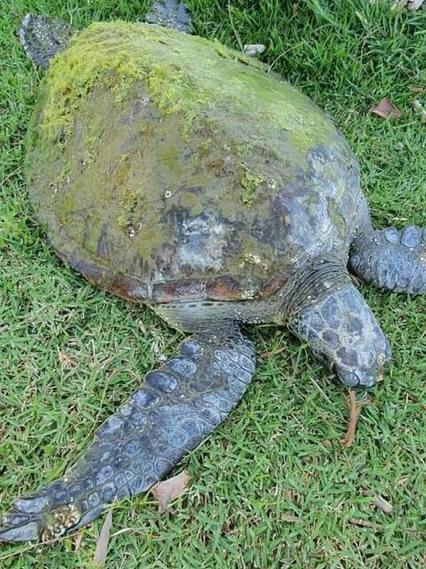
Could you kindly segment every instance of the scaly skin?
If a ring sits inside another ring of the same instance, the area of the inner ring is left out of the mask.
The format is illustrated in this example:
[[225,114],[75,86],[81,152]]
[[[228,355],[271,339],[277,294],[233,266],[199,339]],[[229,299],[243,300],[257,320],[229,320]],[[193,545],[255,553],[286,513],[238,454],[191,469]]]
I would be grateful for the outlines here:
[[0,532],[0,541],[49,540],[71,532],[99,516],[108,503],[146,491],[178,463],[183,454],[197,446],[229,413],[245,392],[254,374],[255,358],[253,346],[236,328],[224,323],[223,327],[209,333],[196,334],[181,344],[178,357],[169,359],[161,369],[148,373],[142,386],[96,431],[94,443],[80,461],[60,479],[46,486],[33,495],[17,500],[11,511],[5,517]]
[[382,374],[384,366],[390,361],[391,353],[389,342],[384,335],[370,309],[362,296],[353,285],[349,283],[322,296],[311,304],[306,304],[300,308],[296,315],[290,322],[290,328],[299,338],[308,343],[312,350],[319,356],[325,357],[334,367],[339,379],[350,388],[372,388],[378,376]]
[[45,69],[48,67],[49,63],[54,56],[64,50],[75,30],[70,25],[55,18],[43,15],[27,14],[22,23],[19,33],[20,40],[27,54],[36,64]]
[[371,230],[363,233],[354,241],[349,260],[349,264],[352,271],[366,282],[372,282],[381,289],[412,294],[426,294],[426,228],[421,228],[414,226],[410,226],[399,231],[393,227],[375,231]]
[[181,2],[176,2],[176,0],[161,0],[153,2],[153,3],[148,14],[146,15],[145,20],[147,23],[161,25],[166,27],[170,27],[178,31],[189,33],[192,31],[192,24],[190,15],[185,5]]

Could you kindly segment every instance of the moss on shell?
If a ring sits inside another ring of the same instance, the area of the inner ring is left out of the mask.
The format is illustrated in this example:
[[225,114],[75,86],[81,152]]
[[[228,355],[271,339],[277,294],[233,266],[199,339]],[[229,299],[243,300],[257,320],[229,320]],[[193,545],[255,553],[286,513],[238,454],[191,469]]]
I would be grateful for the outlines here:
[[34,206],[56,249],[69,256],[147,281],[178,280],[182,278],[203,279],[216,274],[228,274],[252,284],[250,290],[256,290],[261,282],[272,279],[284,261],[274,241],[273,201],[279,191],[309,169],[308,152],[322,146],[333,146],[338,153],[343,144],[330,123],[312,103],[286,83],[268,75],[261,64],[214,42],[151,25],[115,22],[93,24],[73,38],[69,47],[54,60],[42,83],[38,105],[29,129],[27,172]]
[[198,111],[221,104],[230,110],[250,108],[255,120],[261,120],[269,116],[284,130],[290,133],[301,149],[305,150],[320,138],[328,138],[330,131],[323,117],[315,107],[297,91],[288,85],[266,75],[262,64],[229,49],[219,43],[175,32],[166,28],[151,25],[120,22],[108,23],[95,23],[73,37],[68,48],[53,61],[44,80],[44,100],[41,127],[47,131],[49,137],[57,136],[58,132],[67,133],[72,127],[73,114],[85,100],[94,86],[102,86],[112,92],[117,106],[122,105],[132,93],[132,88],[137,81],[143,81],[158,109],[167,114],[184,112],[191,126]]
[[262,177],[251,173],[247,168],[243,167],[243,172],[240,183],[241,187],[241,199],[244,204],[251,205],[255,199],[257,193],[264,181]]

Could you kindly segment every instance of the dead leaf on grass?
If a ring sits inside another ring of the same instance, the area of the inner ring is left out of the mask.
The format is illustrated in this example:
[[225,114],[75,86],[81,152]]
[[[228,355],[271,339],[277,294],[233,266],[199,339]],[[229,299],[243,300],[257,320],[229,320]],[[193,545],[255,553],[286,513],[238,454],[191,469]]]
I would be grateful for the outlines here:
[[414,94],[426,94],[426,87],[410,86],[409,89],[410,92]]
[[288,523],[296,523],[300,521],[300,518],[288,512],[284,512],[281,516],[281,520]]
[[190,480],[190,477],[186,471],[182,471],[177,475],[167,480],[160,482],[153,487],[153,494],[158,504],[158,510],[160,513],[167,512],[172,513],[173,511],[169,506],[173,501],[182,496],[186,489]]
[[283,352],[286,348],[286,346],[282,346],[284,347],[277,348],[276,350],[266,351],[260,353],[259,356],[263,358],[272,357]]
[[393,506],[386,500],[380,496],[375,496],[373,499],[373,505],[379,509],[387,515],[391,515],[393,511]]
[[385,97],[374,107],[369,111],[372,113],[382,118],[387,119],[396,119],[401,117],[402,113],[389,99]]
[[97,541],[96,548],[93,559],[93,563],[99,567],[103,567],[105,563],[110,537],[110,532],[112,524],[112,510],[110,510],[106,516]]
[[406,4],[408,10],[412,10],[412,11],[416,10],[420,10],[424,1],[425,0],[408,0],[408,1]]
[[406,401],[411,403],[418,404],[419,404],[422,410],[425,411],[426,411],[426,404],[423,403],[415,396],[413,394],[407,393],[406,396]]
[[61,369],[71,369],[76,367],[77,363],[75,359],[68,355],[62,350],[58,347],[58,356],[59,362]]

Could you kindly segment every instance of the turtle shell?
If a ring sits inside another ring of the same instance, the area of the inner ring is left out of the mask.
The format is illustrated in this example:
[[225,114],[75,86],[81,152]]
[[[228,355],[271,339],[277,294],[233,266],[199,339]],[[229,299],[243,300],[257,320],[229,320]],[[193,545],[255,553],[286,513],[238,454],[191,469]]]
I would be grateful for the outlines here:
[[278,290],[292,272],[310,259],[330,252],[344,258],[361,196],[355,159],[339,132],[312,102],[277,76],[269,74],[262,64],[226,48],[221,44],[152,25],[117,22],[93,24],[73,38],[68,48],[55,58],[42,82],[39,99],[28,133],[27,176],[34,209],[58,255],[94,283],[123,297],[157,303],[186,299],[236,300],[266,298]]

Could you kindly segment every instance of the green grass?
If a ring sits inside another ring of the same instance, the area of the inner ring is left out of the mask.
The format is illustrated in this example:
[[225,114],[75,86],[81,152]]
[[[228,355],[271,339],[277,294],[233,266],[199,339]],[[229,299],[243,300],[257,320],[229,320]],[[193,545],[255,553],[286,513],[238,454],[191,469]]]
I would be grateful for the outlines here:
[[[329,371],[285,331],[266,327],[251,331],[260,351],[286,346],[284,353],[260,361],[255,381],[233,415],[202,446],[181,462],[193,477],[189,493],[176,504],[176,516],[159,515],[151,495],[120,503],[114,512],[112,533],[129,528],[111,539],[107,562],[109,568],[264,568],[422,568],[426,562],[425,533],[425,497],[426,447],[424,401],[426,370],[426,299],[380,293],[371,287],[361,287],[394,347],[393,364],[362,413],[354,447],[345,450],[339,443],[346,431],[347,413],[343,389],[332,382]],[[94,19],[141,19],[148,2],[124,0],[10,0],[0,6],[0,175],[1,185],[0,220],[1,301],[0,306],[0,437],[0,503],[5,510],[16,495],[23,494],[60,475],[91,438],[94,428],[123,401],[163,353],[170,355],[181,337],[147,311],[95,290],[59,262],[44,241],[31,212],[22,175],[23,138],[36,93],[40,74],[25,56],[15,36],[21,19],[28,10],[53,14],[82,26]],[[225,0],[190,0],[198,33],[238,48],[238,43],[265,43],[264,60],[332,114],[350,141],[361,162],[363,183],[376,224],[426,224],[426,129],[412,109],[410,86],[426,87],[426,10],[411,13],[390,9],[389,3],[354,0],[292,2],[277,0],[243,0],[231,2],[230,11]],[[81,548],[75,553],[71,537],[52,546],[3,546],[0,550],[0,567],[53,568],[90,567],[101,520],[84,530]],[[386,122],[369,114],[369,108],[386,95],[404,112],[399,122]],[[386,497],[394,506],[394,513],[388,517],[370,505],[374,495]],[[351,517],[377,524],[375,529],[353,526]],[[417,96],[426,107],[426,95]]]

